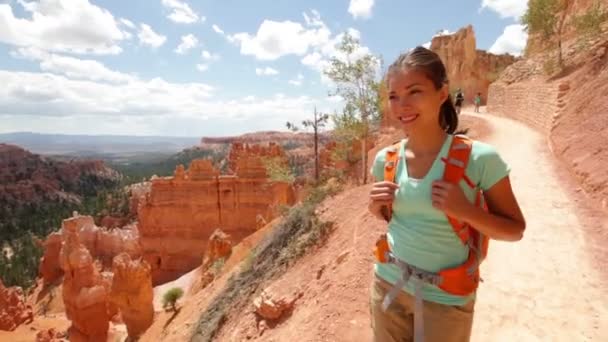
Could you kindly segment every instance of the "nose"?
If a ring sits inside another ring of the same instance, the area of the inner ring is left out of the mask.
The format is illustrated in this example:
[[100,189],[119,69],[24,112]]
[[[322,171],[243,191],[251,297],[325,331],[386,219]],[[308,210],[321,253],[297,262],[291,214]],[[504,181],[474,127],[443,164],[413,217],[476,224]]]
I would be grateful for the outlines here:
[[408,107],[410,102],[408,96],[401,96],[399,99],[399,105],[402,109]]

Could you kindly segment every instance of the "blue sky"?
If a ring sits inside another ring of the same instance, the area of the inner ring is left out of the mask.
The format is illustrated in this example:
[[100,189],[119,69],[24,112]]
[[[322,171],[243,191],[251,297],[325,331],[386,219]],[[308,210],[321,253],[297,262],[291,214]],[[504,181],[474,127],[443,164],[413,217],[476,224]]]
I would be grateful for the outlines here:
[[29,131],[48,133],[201,136],[231,135],[260,130],[283,130],[285,121],[300,121],[309,116],[315,106],[324,111],[340,110],[341,99],[326,96],[332,84],[320,73],[330,58],[335,55],[335,46],[344,32],[349,31],[361,40],[361,51],[380,55],[387,65],[403,51],[428,42],[440,30],[453,32],[469,24],[474,26],[478,48],[498,53],[520,53],[526,38],[517,20],[525,10],[527,0],[463,0],[459,1],[359,0],[302,1],[290,0],[226,0],[222,1],[166,0],[40,0],[0,0],[0,82],[6,86],[0,89],[0,132]]

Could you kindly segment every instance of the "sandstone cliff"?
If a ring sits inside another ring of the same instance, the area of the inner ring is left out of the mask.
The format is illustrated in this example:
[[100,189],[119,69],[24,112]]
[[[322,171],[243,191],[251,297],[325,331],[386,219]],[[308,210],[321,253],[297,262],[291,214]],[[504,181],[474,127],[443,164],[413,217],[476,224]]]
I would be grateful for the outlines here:
[[277,206],[293,204],[294,198],[293,189],[286,183],[269,181],[264,167],[257,156],[239,157],[234,175],[221,176],[208,160],[194,160],[187,171],[182,167],[177,168],[173,178],[152,180],[151,191],[139,208],[139,234],[144,258],[151,265],[153,284],[157,285],[174,279],[200,265],[208,239],[216,228],[220,228],[230,235],[235,244],[255,231],[260,219],[267,222],[275,217]]
[[257,158],[279,158],[287,163],[287,157],[282,147],[276,143],[272,142],[267,145],[262,145],[258,144],[252,145],[245,143],[233,142],[227,158],[229,170],[233,173],[236,169],[238,163],[241,158],[245,158],[253,156]]
[[475,35],[473,27],[469,25],[450,35],[442,35],[436,36],[432,39],[430,49],[438,54],[446,66],[448,74],[450,89],[452,93],[459,87],[463,90],[465,97],[465,105],[471,105],[476,94],[480,91],[482,98],[482,103],[486,102],[489,86],[505,68],[516,61],[516,57],[507,54],[499,55],[495,55],[482,50],[477,50]]

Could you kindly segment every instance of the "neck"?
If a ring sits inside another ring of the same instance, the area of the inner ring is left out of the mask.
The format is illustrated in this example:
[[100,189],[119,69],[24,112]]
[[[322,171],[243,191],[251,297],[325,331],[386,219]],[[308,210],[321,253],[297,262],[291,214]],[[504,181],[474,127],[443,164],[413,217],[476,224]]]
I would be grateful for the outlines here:
[[421,155],[436,154],[441,148],[448,134],[437,125],[435,129],[429,131],[425,131],[411,132],[408,136],[408,149],[412,151],[416,155]]

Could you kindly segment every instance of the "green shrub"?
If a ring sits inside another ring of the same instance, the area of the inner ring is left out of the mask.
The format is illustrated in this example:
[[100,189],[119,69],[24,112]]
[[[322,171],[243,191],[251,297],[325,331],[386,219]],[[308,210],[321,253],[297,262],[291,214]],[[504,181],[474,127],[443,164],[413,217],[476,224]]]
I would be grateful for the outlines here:
[[182,297],[184,293],[182,289],[178,287],[177,287],[169,289],[163,296],[163,298],[162,305],[163,303],[163,308],[167,308],[167,306],[171,306],[172,311],[177,311],[176,308],[176,304],[178,300]]

